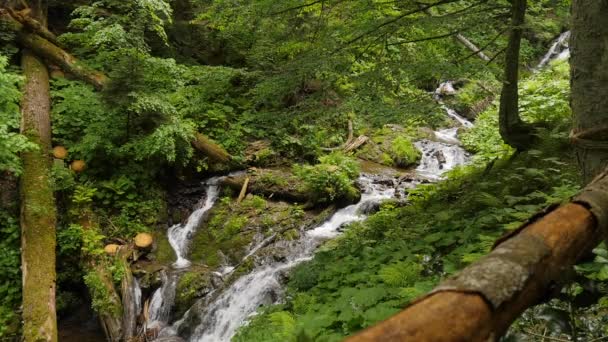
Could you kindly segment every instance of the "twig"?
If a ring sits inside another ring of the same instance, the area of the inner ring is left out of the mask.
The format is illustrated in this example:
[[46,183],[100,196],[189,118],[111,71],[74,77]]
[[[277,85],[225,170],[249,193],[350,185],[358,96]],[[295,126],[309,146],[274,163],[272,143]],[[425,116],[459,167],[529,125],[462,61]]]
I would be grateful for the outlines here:
[[566,342],[571,342],[570,340],[562,339],[554,337],[541,335],[527,330],[524,330],[524,332],[530,335],[538,337],[544,338],[555,341]]

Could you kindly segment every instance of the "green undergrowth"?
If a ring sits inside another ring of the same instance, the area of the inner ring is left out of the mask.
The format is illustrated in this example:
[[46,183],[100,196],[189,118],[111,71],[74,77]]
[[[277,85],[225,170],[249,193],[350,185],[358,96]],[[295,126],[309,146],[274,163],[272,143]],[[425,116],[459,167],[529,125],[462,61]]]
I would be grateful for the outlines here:
[[411,205],[401,208],[384,205],[380,211],[364,222],[353,224],[341,238],[328,243],[318,252],[313,260],[296,267],[289,277],[287,303],[266,308],[238,333],[236,341],[275,341],[278,336],[287,336],[284,340],[295,340],[297,336],[305,336],[317,341],[337,341],[348,335],[373,324],[397,312],[413,299],[431,289],[441,279],[457,271],[487,253],[495,240],[503,234],[516,228],[529,217],[550,204],[562,201],[576,192],[578,181],[572,161],[563,159],[564,151],[558,149],[528,152],[497,161],[490,167],[468,167],[451,172],[448,180],[435,184],[421,186],[410,193]]
[[[298,340],[337,341],[396,313],[415,298],[429,291],[440,281],[488,253],[496,238],[518,227],[535,213],[552,204],[565,201],[579,189],[580,181],[567,138],[567,128],[570,124],[570,113],[568,108],[567,64],[558,64],[522,82],[521,93],[522,114],[526,120],[542,124],[537,144],[532,150],[515,154],[501,142],[496,123],[496,110],[492,107],[478,117],[476,127],[467,132],[463,139],[466,147],[478,153],[473,164],[449,172],[445,181],[421,186],[409,192],[409,206],[397,207],[388,202],[381,206],[381,210],[363,222],[351,224],[343,236],[322,246],[313,259],[296,267],[289,276],[285,303],[264,308],[234,337],[235,341],[294,341]],[[597,261],[589,267],[598,278],[608,274]]]

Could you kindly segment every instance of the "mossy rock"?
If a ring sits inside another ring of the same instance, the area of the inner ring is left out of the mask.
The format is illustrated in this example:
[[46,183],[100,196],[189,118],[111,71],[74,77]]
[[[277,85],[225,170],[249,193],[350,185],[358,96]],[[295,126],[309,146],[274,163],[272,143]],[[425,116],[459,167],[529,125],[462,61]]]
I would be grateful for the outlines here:
[[191,245],[189,259],[196,263],[204,264],[214,269],[227,264],[232,265],[240,264],[249,251],[254,241],[259,241],[277,233],[276,240],[294,240],[300,238],[298,229],[304,225],[313,224],[315,218],[319,216],[319,212],[313,211],[306,212],[299,206],[280,201],[270,201],[259,196],[251,195],[240,203],[229,197],[222,198],[210,212],[207,221],[201,224],[194,237]]
[[164,264],[169,264],[175,261],[176,257],[175,253],[168,240],[166,232],[158,231],[153,234],[154,236],[155,246],[152,254],[154,259],[159,263]]
[[199,266],[193,268],[189,271],[181,275],[176,286],[175,305],[174,317],[182,317],[185,312],[199,299],[207,295],[221,284],[221,279],[206,267]]
[[424,138],[428,135],[433,134],[432,130],[428,131],[415,130],[411,131],[397,125],[387,125],[374,133],[370,142],[369,142],[355,154],[361,159],[387,166],[406,168],[417,163],[422,155],[413,143],[414,138],[419,139]]

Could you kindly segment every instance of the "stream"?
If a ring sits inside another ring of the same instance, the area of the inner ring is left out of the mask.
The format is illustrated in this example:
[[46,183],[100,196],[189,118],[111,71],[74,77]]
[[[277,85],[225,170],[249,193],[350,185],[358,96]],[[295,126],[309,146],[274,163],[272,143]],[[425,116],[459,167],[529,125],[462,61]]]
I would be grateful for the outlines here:
[[[258,266],[249,273],[238,278],[232,284],[210,299],[200,301],[187,311],[182,319],[168,325],[175,295],[175,289],[182,269],[186,268],[191,264],[186,258],[189,240],[208,210],[212,208],[218,196],[218,182],[220,178],[212,178],[206,181],[206,194],[202,205],[192,213],[185,224],[172,226],[168,231],[169,240],[177,256],[177,260],[169,270],[164,271],[162,275],[163,285],[153,295],[150,306],[150,326],[157,325],[160,329],[159,338],[176,336],[178,332],[189,341],[221,342],[230,341],[239,327],[247,323],[248,318],[255,313],[260,306],[275,303],[281,299],[283,292],[283,281],[287,272],[296,265],[312,258],[317,247],[329,239],[334,238],[340,234],[344,226],[350,223],[363,220],[368,216],[369,208],[376,206],[383,200],[394,198],[402,191],[397,187],[413,188],[423,180],[434,181],[441,179],[444,172],[469,161],[470,156],[461,148],[457,135],[459,127],[470,128],[473,124],[442,104],[447,115],[454,120],[457,127],[435,131],[435,138],[422,140],[415,143],[422,155],[420,163],[416,170],[416,177],[407,184],[398,184],[372,174],[361,174],[357,182],[362,194],[359,202],[338,210],[322,224],[303,233],[290,249],[290,253],[285,260],[270,262]],[[235,268],[227,266],[220,272],[220,276],[228,276]],[[246,258],[252,256],[265,241],[251,248]],[[438,89],[435,95],[439,102],[442,94]],[[183,329],[185,325],[197,322],[196,326]],[[452,87],[451,83],[445,82],[440,87]]]

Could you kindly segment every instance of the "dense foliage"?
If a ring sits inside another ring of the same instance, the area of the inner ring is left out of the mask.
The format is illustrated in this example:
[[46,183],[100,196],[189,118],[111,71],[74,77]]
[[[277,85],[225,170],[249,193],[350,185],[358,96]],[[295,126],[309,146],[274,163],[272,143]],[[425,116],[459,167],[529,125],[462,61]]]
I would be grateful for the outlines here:
[[[168,224],[187,219],[175,193],[180,186],[196,184],[209,176],[247,166],[279,169],[297,181],[297,191],[313,194],[309,210],[356,202],[360,194],[354,182],[360,173],[359,158],[398,168],[413,168],[422,157],[414,142],[427,137],[436,129],[456,126],[432,94],[442,81],[453,80],[458,94],[442,98],[445,104],[475,121],[475,128],[458,132],[464,148],[475,154],[472,165],[449,172],[444,181],[410,190],[407,205],[388,200],[370,219],[350,225],[343,236],[324,245],[311,261],[301,264],[288,275],[286,298],[282,303],[265,307],[234,338],[239,341],[338,340],[393,314],[442,279],[487,253],[494,240],[549,204],[565,200],[580,187],[567,139],[570,124],[568,62],[558,62],[539,72],[523,71],[520,89],[522,118],[539,126],[537,146],[517,155],[499,137],[497,110],[509,20],[510,0],[472,1],[215,0],[53,1],[49,1],[49,29],[58,34],[59,44],[86,65],[106,74],[110,81],[101,91],[50,65],[53,145],[67,148],[67,160],[53,162],[52,176],[59,215],[57,228],[58,280],[57,309],[61,318],[86,305],[100,312],[118,312],[100,278],[84,261],[103,261],[117,289],[123,272],[102,249],[106,243],[125,243],[142,231],[165,237]],[[300,205],[268,204],[276,199],[251,196],[238,203],[226,192],[207,222],[207,231],[194,237],[191,258],[209,273],[227,261],[238,264],[255,235],[248,225],[264,227],[260,233],[289,241],[299,238],[298,224],[306,215]],[[20,74],[15,33],[0,20],[0,179],[15,184],[22,170],[18,153],[35,148],[19,131]],[[0,274],[5,275],[0,282],[0,338],[19,334],[20,273],[18,203],[0,207]],[[525,68],[536,64],[554,38],[568,26],[570,0],[530,1],[520,60]],[[593,309],[577,308],[579,317],[599,316],[607,306],[608,257],[605,248],[598,248],[596,259],[578,267],[580,277],[548,309],[563,310],[579,295],[588,293],[589,281],[598,288]],[[218,163],[192,146],[198,132],[210,137],[232,156],[230,165]],[[209,286],[209,274],[188,273],[181,283],[179,301],[190,303],[200,295],[198,286]],[[167,265],[174,258],[167,241],[159,239],[152,262]],[[369,143],[353,153],[331,152],[361,134],[369,138]],[[545,328],[530,312],[517,324],[516,331]],[[484,61],[458,40],[457,32],[476,44],[492,60]],[[569,333],[592,338],[603,331],[590,332],[574,319]],[[275,233],[270,224],[278,219],[290,223],[289,229]],[[259,180],[280,188],[287,181],[268,176]],[[76,172],[68,166],[76,160],[86,163],[85,172]],[[82,218],[94,218],[94,230],[83,227]]]

